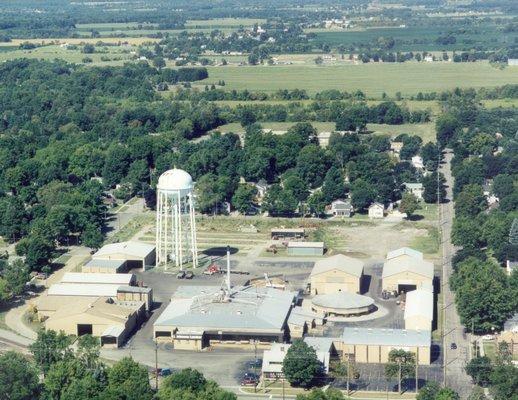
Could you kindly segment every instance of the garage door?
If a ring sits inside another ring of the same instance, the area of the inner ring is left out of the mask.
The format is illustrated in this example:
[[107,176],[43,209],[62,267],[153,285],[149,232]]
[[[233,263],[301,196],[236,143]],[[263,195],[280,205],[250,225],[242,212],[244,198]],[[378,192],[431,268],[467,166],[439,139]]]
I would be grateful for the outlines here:
[[403,292],[407,293],[410,291],[416,290],[416,285],[406,284],[402,284],[398,285],[398,291],[399,293]]

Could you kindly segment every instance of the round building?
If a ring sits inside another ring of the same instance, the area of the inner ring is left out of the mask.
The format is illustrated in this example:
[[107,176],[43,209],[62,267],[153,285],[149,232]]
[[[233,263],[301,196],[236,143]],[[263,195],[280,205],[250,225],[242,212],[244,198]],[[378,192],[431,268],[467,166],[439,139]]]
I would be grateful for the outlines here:
[[348,292],[337,292],[333,293],[325,294],[315,296],[312,300],[312,307],[313,311],[326,316],[336,316],[347,317],[367,314],[375,310],[374,300],[370,297]]

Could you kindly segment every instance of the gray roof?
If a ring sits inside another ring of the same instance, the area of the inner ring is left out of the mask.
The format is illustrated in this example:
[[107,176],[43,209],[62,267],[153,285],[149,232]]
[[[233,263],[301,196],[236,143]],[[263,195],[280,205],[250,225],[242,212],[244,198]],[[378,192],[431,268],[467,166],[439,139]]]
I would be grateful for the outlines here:
[[350,257],[346,256],[342,254],[338,254],[333,256],[323,259],[316,261],[311,273],[311,277],[312,276],[336,269],[349,274],[358,277],[362,277],[364,265],[363,261]]
[[61,283],[70,283],[93,284],[108,284],[129,285],[134,282],[136,276],[132,274],[112,273],[86,273],[66,272],[61,279]]
[[423,188],[423,184],[421,183],[416,183],[404,182],[403,185],[408,189],[421,189]]
[[149,293],[153,290],[149,287],[133,286],[127,286],[123,285],[125,286],[120,286],[118,290],[121,292],[128,293]]
[[171,299],[189,299],[196,296],[203,295],[211,294],[216,292],[220,290],[222,286],[208,285],[192,285],[186,286],[188,285],[178,286]]
[[433,311],[434,307],[433,294],[431,291],[424,289],[417,289],[407,293],[406,298],[404,315],[404,319],[416,316],[422,316],[432,321],[433,319]]
[[504,324],[503,330],[507,332],[518,332],[518,313],[515,313],[512,317],[507,320]]
[[342,340],[344,344],[353,345],[374,345],[397,346],[407,347],[410,346],[418,346],[422,347],[431,345],[431,332],[428,330],[421,331],[397,329],[373,328],[344,328],[342,336]]
[[115,270],[120,268],[123,267],[126,262],[125,260],[114,260],[96,259],[92,259],[87,264],[86,262],[85,267],[95,267],[113,269]]
[[337,292],[333,293],[318,295],[312,299],[312,303],[317,306],[326,308],[345,309],[343,310],[367,307],[374,304],[374,300],[370,297],[348,292]]
[[127,242],[113,243],[105,245],[100,249],[92,256],[93,258],[100,257],[108,256],[113,254],[117,254],[121,253],[126,255],[126,256],[143,258],[148,256],[152,252],[155,250],[155,246],[150,244],[134,241],[129,241]]
[[331,205],[335,210],[352,210],[353,208],[350,200],[345,201],[343,200],[336,200],[332,202]]
[[87,296],[116,297],[118,288],[122,285],[114,284],[95,284],[73,283],[57,283],[49,287],[48,294],[50,296]]
[[388,252],[386,258],[387,260],[398,257],[404,255],[418,259],[422,260],[423,258],[423,253],[408,247],[404,247],[394,250]]
[[314,348],[316,352],[330,352],[334,342],[338,340],[338,338],[328,337],[316,337],[306,336],[303,341],[309,346],[310,346]]
[[411,272],[428,278],[433,280],[434,272],[434,265],[430,262],[409,257],[404,259],[397,258],[393,258],[388,260],[384,263],[382,275],[383,279],[390,276],[403,272]]
[[153,325],[157,326],[172,326],[181,328],[202,328],[206,330],[250,330],[269,331],[273,333],[282,332],[296,294],[290,291],[282,291],[271,288],[244,287],[246,288],[233,288],[230,301],[222,301],[218,299],[222,294],[220,290],[204,296],[198,296],[191,298],[173,298],[169,304]]
[[292,241],[288,242],[288,248],[324,248],[324,242],[305,242]]

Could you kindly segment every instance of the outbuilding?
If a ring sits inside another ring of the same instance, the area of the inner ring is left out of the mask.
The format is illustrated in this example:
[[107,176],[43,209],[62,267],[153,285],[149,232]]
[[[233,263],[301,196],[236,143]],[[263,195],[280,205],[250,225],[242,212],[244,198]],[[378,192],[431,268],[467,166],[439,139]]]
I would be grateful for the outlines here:
[[287,247],[287,254],[293,256],[322,256],[324,253],[324,242],[301,242],[289,241]]
[[124,242],[108,244],[99,249],[92,257],[95,260],[121,260],[125,261],[128,269],[137,268],[141,268],[146,269],[146,266],[150,266],[155,264],[155,258],[156,254],[154,245],[135,241]]
[[407,293],[406,296],[404,316],[405,324],[405,329],[410,330],[431,330],[432,326],[434,307],[434,295],[430,290],[424,289],[417,289]]
[[380,219],[384,218],[384,214],[385,208],[383,204],[378,202],[374,202],[369,206],[368,210],[368,214],[369,218],[374,219]]
[[311,291],[313,295],[333,293],[344,291],[355,293],[360,292],[364,265],[363,261],[340,254],[338,254],[327,258],[316,261],[310,275]]
[[273,240],[292,239],[300,239],[305,237],[305,229],[303,228],[274,228],[272,229],[271,230],[271,237]]

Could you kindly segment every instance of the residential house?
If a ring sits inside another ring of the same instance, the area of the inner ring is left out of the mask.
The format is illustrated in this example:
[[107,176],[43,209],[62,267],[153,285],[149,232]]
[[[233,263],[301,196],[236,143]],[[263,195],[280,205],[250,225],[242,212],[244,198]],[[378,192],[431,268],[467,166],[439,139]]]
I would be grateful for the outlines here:
[[424,188],[422,183],[412,183],[406,182],[402,184],[404,185],[406,191],[413,194],[418,200],[423,200]]
[[351,217],[351,216],[353,212],[353,208],[350,200],[343,200],[340,199],[333,201],[330,206],[330,214],[336,216],[338,216]]
[[419,170],[423,170],[424,168],[423,158],[421,156],[417,155],[412,157],[411,162],[414,167]]
[[383,204],[378,202],[374,202],[369,206],[368,213],[369,218],[374,219],[380,219],[384,217],[384,211],[385,209]]

